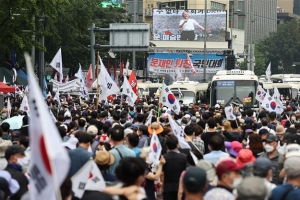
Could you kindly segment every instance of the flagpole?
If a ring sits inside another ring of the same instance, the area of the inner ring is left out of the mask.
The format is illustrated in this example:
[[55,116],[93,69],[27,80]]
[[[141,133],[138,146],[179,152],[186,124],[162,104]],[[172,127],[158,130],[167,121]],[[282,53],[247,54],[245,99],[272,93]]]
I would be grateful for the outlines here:
[[[159,118],[160,117],[160,113],[162,108],[162,90],[160,93],[158,105],[158,110],[157,117]],[[162,89],[163,87],[165,77],[162,77]]]
[[[98,113],[98,103],[100,96],[100,87],[98,83],[97,85],[97,90],[96,94],[97,92],[96,98],[97,96],[95,103],[96,109]],[[96,70],[95,74],[97,78],[97,79],[99,78],[98,76],[99,72],[98,74],[99,66],[100,59],[99,61],[99,59],[100,55],[98,50],[97,55],[97,59]],[[100,80],[96,80],[98,81]]]

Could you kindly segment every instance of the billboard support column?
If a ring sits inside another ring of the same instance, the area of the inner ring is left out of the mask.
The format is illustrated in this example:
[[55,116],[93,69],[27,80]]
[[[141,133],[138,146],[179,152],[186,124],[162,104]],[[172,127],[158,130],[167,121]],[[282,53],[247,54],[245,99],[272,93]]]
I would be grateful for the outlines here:
[[207,27],[207,0],[205,0],[205,10],[204,25],[204,62],[203,77],[203,81],[206,82],[206,43],[207,37],[206,39],[207,35],[206,33]]

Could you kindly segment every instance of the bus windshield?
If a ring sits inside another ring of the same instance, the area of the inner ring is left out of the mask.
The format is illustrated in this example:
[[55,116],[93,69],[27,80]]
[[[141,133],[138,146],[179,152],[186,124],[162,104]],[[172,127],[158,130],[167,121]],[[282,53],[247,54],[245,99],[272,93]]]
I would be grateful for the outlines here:
[[219,81],[216,81],[212,83],[212,94],[211,98],[213,106],[217,103],[223,106],[229,102],[230,101],[231,102],[237,100],[242,103],[246,106],[253,106],[255,99],[255,93],[257,86],[257,82],[253,80],[223,80]]

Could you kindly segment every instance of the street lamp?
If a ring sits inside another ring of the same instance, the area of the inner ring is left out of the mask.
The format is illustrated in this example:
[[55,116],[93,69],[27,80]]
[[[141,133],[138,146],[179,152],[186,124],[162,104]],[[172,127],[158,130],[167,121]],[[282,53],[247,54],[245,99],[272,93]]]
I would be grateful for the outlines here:
[[[234,21],[234,16],[235,14],[239,14],[241,11],[241,10],[237,8],[237,9],[235,12],[234,9],[235,11],[234,6],[233,4],[231,7],[231,26],[230,28],[231,32],[230,36],[231,38],[231,49],[233,49],[233,35]],[[236,28],[238,28],[237,26]]]

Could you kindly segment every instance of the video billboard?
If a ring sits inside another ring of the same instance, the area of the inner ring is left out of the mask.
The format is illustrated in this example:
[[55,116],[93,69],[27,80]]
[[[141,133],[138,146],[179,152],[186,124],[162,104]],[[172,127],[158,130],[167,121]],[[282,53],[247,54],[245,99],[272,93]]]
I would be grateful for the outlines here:
[[[195,77],[192,72],[190,67],[187,62],[187,54],[181,53],[154,53],[149,55],[148,60],[148,70],[150,75],[157,75],[168,74],[172,77],[175,77],[176,71],[178,68],[181,73],[183,77],[188,76],[190,80],[202,80],[203,78],[204,58],[204,54],[194,54],[190,57],[192,61],[194,67],[196,71]],[[206,54],[206,71],[207,75],[206,78],[208,79],[214,75],[217,71],[225,69],[225,56],[218,56],[215,54]]]
[[[205,10],[200,10],[191,9],[187,10],[171,9],[153,9],[153,40],[160,41],[204,41],[204,20]],[[207,41],[214,42],[224,42],[225,40],[227,25],[227,12],[224,10],[207,10],[207,28],[206,26]]]

